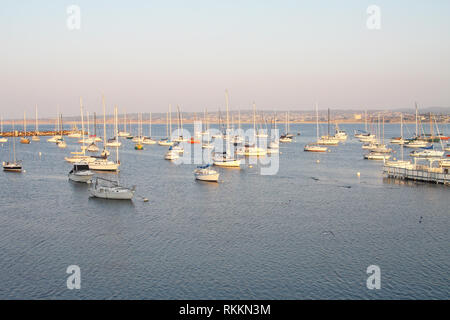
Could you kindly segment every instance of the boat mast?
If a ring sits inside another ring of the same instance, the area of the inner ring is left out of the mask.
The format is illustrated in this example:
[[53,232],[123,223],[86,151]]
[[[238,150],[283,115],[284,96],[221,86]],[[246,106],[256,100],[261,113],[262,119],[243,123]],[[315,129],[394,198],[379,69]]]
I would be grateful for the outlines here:
[[327,119],[328,123],[328,137],[330,137],[330,110],[328,107],[328,121]]
[[318,109],[318,105],[316,102],[316,130],[317,142],[319,139],[319,120]]
[[418,130],[418,110],[417,103],[415,103],[415,124],[416,128],[415,129],[416,137],[420,136],[419,135]]
[[16,160],[15,145],[15,139],[16,135],[15,126],[14,120],[12,121],[13,131],[13,161],[15,164]]
[[114,117],[115,122],[115,126],[116,144],[116,163],[119,163],[119,150],[117,142],[118,140],[118,121],[118,110],[117,106],[115,106],[114,113],[115,119]]
[[229,131],[228,133],[229,129],[229,101],[228,90],[225,90],[226,107],[227,123],[227,129],[226,134],[228,137]]
[[85,147],[84,130],[84,119],[83,106],[82,97],[80,97],[80,110],[81,116],[82,132],[82,141],[83,149],[82,147],[83,154],[85,154],[85,150],[84,145]]
[[152,134],[152,112],[150,112],[150,116],[149,131],[149,138],[151,138]]
[[172,130],[172,117],[171,104],[169,104],[169,139],[171,142]]
[[106,113],[105,108],[105,101],[103,93],[102,96],[102,100],[103,116],[104,132],[104,138],[103,136],[104,144],[104,148],[106,151],[106,118],[105,111]]
[[401,143],[401,150],[402,162],[404,159],[404,149],[403,132],[403,117],[401,112],[400,116],[401,128],[401,139],[400,137]]
[[367,110],[365,110],[365,131],[366,133],[368,129],[367,124]]
[[38,129],[38,118],[37,103],[35,106],[35,135],[37,135]]
[[96,124],[96,112],[94,112],[94,136],[97,137]]
[[24,137],[26,137],[26,113],[24,110]]

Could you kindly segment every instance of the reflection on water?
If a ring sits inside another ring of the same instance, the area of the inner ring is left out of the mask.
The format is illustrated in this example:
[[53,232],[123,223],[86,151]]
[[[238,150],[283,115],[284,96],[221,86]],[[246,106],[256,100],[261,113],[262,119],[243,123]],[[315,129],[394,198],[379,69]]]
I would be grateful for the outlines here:
[[[386,179],[382,175],[382,163],[364,160],[360,143],[352,139],[324,154],[303,153],[303,145],[316,139],[315,125],[291,125],[292,132],[302,131],[291,144],[280,144],[279,169],[276,175],[261,176],[260,164],[244,163],[241,170],[214,168],[221,173],[219,183],[198,182],[193,178],[194,164],[177,165],[163,159],[167,147],[149,145],[142,151],[135,151],[132,141],[124,139],[120,154],[121,170],[119,174],[100,173],[104,177],[120,180],[124,185],[137,185],[137,194],[150,200],[144,203],[139,196],[132,201],[115,201],[90,198],[89,186],[68,182],[67,175],[72,166],[63,160],[70,152],[78,150],[80,145],[68,138],[68,149],[62,150],[44,140],[28,145],[17,145],[17,157],[24,160],[25,174],[0,173],[0,271],[0,298],[183,299],[289,299],[312,298],[335,299],[350,298],[357,299],[448,298],[450,256],[448,252],[450,191],[448,187]],[[72,264],[80,265],[82,275],[82,290],[75,292],[65,289],[66,267]],[[367,267],[374,264],[380,266],[382,274],[382,291],[368,291],[365,285]],[[399,125],[386,125],[386,137],[398,136]],[[6,143],[0,150],[0,160],[8,160],[10,147]],[[165,125],[153,125],[154,136],[165,136]],[[350,134],[361,125],[339,125]]]

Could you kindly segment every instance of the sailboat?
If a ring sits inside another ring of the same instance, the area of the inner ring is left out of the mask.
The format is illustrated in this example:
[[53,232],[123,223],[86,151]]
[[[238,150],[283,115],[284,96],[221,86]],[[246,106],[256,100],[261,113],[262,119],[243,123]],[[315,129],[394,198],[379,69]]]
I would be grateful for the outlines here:
[[143,139],[142,134],[142,115],[141,112],[138,116],[138,139],[135,145],[135,150],[144,150],[144,148],[142,144]]
[[319,137],[319,123],[318,118],[319,120],[318,111],[318,106],[316,103],[316,133],[317,141],[316,143],[307,144],[304,148],[304,151],[309,152],[325,152],[329,149],[327,147],[323,146],[321,146],[318,142],[320,140]]
[[165,160],[169,160],[171,161],[176,160],[180,158],[179,152],[173,150],[173,146],[170,146],[164,157]]
[[[132,135],[127,131],[127,123],[126,112],[124,112],[124,127],[122,132],[121,130],[118,134],[119,137],[128,137]],[[130,128],[131,130],[131,125]]]
[[32,141],[35,142],[39,142],[40,140],[38,126],[38,119],[37,104],[35,107],[35,131],[33,136],[32,137]]
[[322,136],[319,140],[318,138],[317,144],[322,145],[338,145],[340,141],[340,140],[335,138],[335,137],[330,135],[330,110],[328,107],[328,120],[327,118],[328,126],[328,134],[324,136]]
[[117,107],[115,107],[114,122],[114,137],[108,140],[105,144],[106,147],[115,147],[117,148],[121,146],[121,143],[118,138],[118,122]]
[[[271,140],[268,147],[267,152],[272,154],[275,153],[279,153],[279,142],[274,140]],[[273,136],[272,131],[277,129],[276,122],[277,121],[276,116],[276,112],[271,122],[271,136],[273,139],[274,135]]]
[[152,139],[152,114],[150,111],[149,120],[149,135],[148,137],[144,137],[142,143],[148,145],[152,145],[157,143],[156,140]]
[[236,153],[239,155],[250,156],[263,156],[267,154],[267,150],[258,146],[258,143],[256,135],[256,105],[257,104],[253,103],[253,123],[254,141],[256,141],[252,144],[249,143],[245,145],[238,149]]
[[164,146],[171,146],[175,143],[171,140],[171,132],[172,128],[171,117],[171,106],[169,103],[169,110],[166,115],[166,138],[162,139],[158,142],[159,145]]
[[401,113],[400,118],[400,133],[401,133],[400,137],[396,137],[391,139],[390,142],[392,144],[397,144],[402,145],[406,142],[404,138],[403,140],[403,117]]
[[231,148],[230,143],[231,143],[229,120],[229,99],[228,92],[227,90],[225,91],[226,105],[227,124],[226,131],[226,152],[216,153],[213,158],[213,163],[215,166],[226,167],[240,167],[241,161],[236,158],[236,156],[232,156],[231,153]]
[[365,123],[365,129],[366,130],[362,131],[361,130],[355,131],[354,137],[358,139],[361,142],[370,142],[375,140],[376,136],[377,135],[371,134],[373,133],[368,132],[367,115],[367,111],[364,112],[365,116],[364,115]]
[[21,160],[16,160],[15,143],[15,137],[19,134],[15,131],[14,124],[14,120],[12,124],[13,132],[13,157],[12,161],[4,162],[2,163],[3,167],[3,170],[9,172],[22,172],[23,168]]
[[206,139],[204,136],[202,139],[202,148],[205,149],[213,149],[215,145],[210,142],[210,132],[208,122],[208,118],[207,111],[205,108],[204,114],[205,130],[201,132],[201,135],[206,135]]
[[178,119],[178,129],[177,131],[178,137],[173,140],[176,142],[186,142],[189,140],[183,136],[183,120],[182,115],[180,110],[179,105],[177,105]]
[[69,162],[70,163],[77,163],[82,161],[85,162],[91,162],[95,160],[95,158],[88,155],[86,155],[86,150],[84,142],[84,136],[85,131],[84,129],[83,102],[81,96],[80,99],[80,112],[81,116],[82,132],[81,130],[82,136],[82,144],[81,151],[77,152],[71,152],[72,156],[68,157],[65,157],[65,161]]
[[195,179],[200,181],[213,182],[218,182],[219,178],[219,173],[216,171],[212,169],[210,164],[203,166],[198,166],[194,172]]
[[64,149],[68,146],[67,145],[63,137],[63,126],[62,113],[60,116],[60,125],[61,127],[60,132],[61,138],[57,143],[58,148]]
[[23,144],[30,144],[30,139],[26,138],[27,134],[26,127],[26,115],[24,111],[24,134],[22,138],[20,139],[20,143]]
[[280,137],[279,141],[282,143],[288,143],[292,142],[292,139],[293,135],[291,134],[289,134],[289,112],[286,112],[286,116],[285,129],[286,132],[282,135]]
[[[420,148],[423,150],[416,150],[410,153],[410,156],[414,157],[423,158],[439,158],[443,156],[445,152],[443,144],[441,139],[437,140],[440,142],[442,150],[434,150],[434,147],[432,143],[429,147]],[[437,125],[436,119],[435,119],[438,136],[440,135],[438,126]],[[432,126],[430,129],[431,133],[432,131]],[[432,124],[433,123],[429,124],[432,125]],[[430,116],[431,118],[431,113]]]
[[[104,128],[104,149],[102,153],[102,157],[97,157],[91,162],[89,162],[89,169],[97,171],[118,172],[119,170],[120,163],[119,158],[119,149],[116,144],[116,162],[106,159],[110,152],[107,150],[106,133],[106,111],[104,96],[102,95],[103,116]],[[115,120],[117,117],[117,106],[114,110],[114,114]],[[117,133],[117,126],[116,128],[115,127]]]
[[92,142],[89,145],[86,149],[89,152],[93,152],[91,153],[97,152],[99,151],[99,147],[97,146],[95,142],[101,141],[101,137],[97,137],[97,129],[96,118],[96,114],[94,111],[94,135],[90,136]]
[[132,200],[134,196],[135,190],[135,186],[131,187],[126,187],[119,184],[119,181],[115,181],[97,177],[94,182],[91,186],[90,191],[92,197],[114,200]]
[[3,118],[1,115],[0,120],[0,143],[4,143],[8,142],[8,139],[5,137],[3,137]]
[[60,118],[59,113],[59,105],[57,108],[57,115],[55,123],[55,133],[51,138],[47,139],[47,142],[54,143],[58,143],[59,140],[62,139],[62,136],[58,134],[59,130],[59,122]]

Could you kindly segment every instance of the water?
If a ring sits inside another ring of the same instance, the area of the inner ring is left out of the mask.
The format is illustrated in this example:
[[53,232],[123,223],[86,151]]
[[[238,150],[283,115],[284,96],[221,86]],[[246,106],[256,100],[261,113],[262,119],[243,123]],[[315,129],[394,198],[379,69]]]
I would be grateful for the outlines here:
[[[364,160],[361,144],[353,139],[325,154],[303,153],[303,145],[315,139],[315,125],[291,125],[291,132],[302,132],[293,143],[281,145],[279,174],[271,176],[261,176],[257,165],[239,170],[220,169],[222,183],[216,184],[199,183],[193,180],[194,165],[175,165],[163,159],[166,147],[145,145],[145,151],[135,151],[131,141],[125,139],[120,154],[122,164],[120,176],[126,184],[135,184],[139,194],[147,197],[149,201],[118,202],[89,198],[87,186],[68,182],[67,175],[71,166],[62,159],[79,146],[70,138],[67,150],[61,150],[42,137],[41,142],[28,145],[16,144],[18,157],[24,160],[25,174],[0,173],[1,194],[0,229],[0,298],[8,299],[267,299],[448,299],[450,256],[449,187],[424,184],[403,184],[382,179],[381,163]],[[66,286],[66,267],[77,264],[81,269],[81,290],[68,290]],[[368,290],[366,286],[368,265],[378,265],[381,269],[381,290]],[[399,136],[399,125],[386,125],[386,137]],[[0,147],[0,160],[9,160],[9,144]],[[165,136],[165,125],[153,125],[154,136]],[[351,135],[360,125],[340,125]]]

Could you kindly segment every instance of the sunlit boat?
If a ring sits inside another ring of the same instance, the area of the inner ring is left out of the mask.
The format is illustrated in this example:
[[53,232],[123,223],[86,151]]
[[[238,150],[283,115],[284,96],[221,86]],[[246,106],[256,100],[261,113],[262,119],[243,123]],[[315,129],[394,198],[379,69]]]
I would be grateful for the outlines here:
[[91,181],[94,174],[89,168],[89,164],[86,162],[81,162],[79,163],[75,163],[72,169],[69,173],[68,176],[69,180],[76,182],[87,183]]
[[371,160],[387,160],[391,158],[391,155],[387,153],[380,153],[372,151],[368,154],[364,155],[364,159]]
[[304,151],[311,152],[327,152],[328,148],[327,147],[316,144],[309,144],[304,147]]
[[210,168],[210,167],[209,163],[208,165],[202,166],[197,167],[197,168],[194,172],[195,179],[201,181],[214,182],[218,182],[219,178],[219,173],[216,171]]
[[174,151],[172,146],[170,146],[168,151],[166,153],[164,157],[165,160],[176,160],[180,158],[179,152],[175,151]]
[[227,154],[227,152],[222,152],[224,153],[216,153],[213,158],[213,163],[215,166],[224,167],[232,167],[237,168],[235,167],[240,167],[241,161],[241,160],[232,157]]

